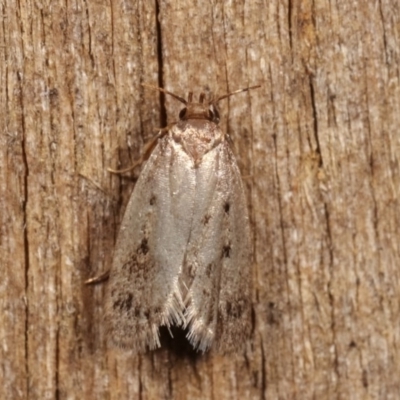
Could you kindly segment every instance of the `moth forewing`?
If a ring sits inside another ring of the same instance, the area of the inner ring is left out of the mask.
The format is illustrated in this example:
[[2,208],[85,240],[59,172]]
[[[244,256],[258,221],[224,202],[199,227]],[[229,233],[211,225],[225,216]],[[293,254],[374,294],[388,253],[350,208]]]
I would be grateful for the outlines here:
[[186,321],[189,325],[189,338],[193,344],[203,350],[213,346],[220,350],[229,351],[241,346],[250,332],[251,325],[250,314],[250,276],[251,258],[249,238],[249,222],[243,189],[238,169],[228,144],[224,142],[210,153],[208,162],[199,166],[196,196],[196,209],[193,219],[193,226],[186,256],[187,269],[195,269],[187,299]]
[[[204,351],[210,348],[226,352],[239,349],[249,335],[251,328],[251,278],[250,228],[243,186],[237,164],[225,136],[218,126],[219,117],[214,106],[230,94],[206,102],[202,94],[196,104],[191,94],[188,101],[162,89],[157,88],[184,103],[185,107],[180,114],[180,119],[158,142],[141,173],[126,209],[117,240],[111,271],[106,303],[106,320],[110,341],[116,345],[140,352],[160,346],[159,327],[175,325],[188,329],[188,338],[194,347]],[[238,93],[256,87],[251,87],[233,93]]]
[[[142,352],[147,348],[159,347],[158,328],[163,325],[182,324],[184,306],[179,287],[179,276],[184,257],[187,238],[190,232],[191,221],[190,214],[182,214],[179,219],[174,216],[178,213],[176,197],[180,193],[171,194],[170,176],[175,175],[179,163],[173,163],[174,153],[169,137],[164,137],[159,143],[144,167],[137,182],[126,210],[117,240],[113,262],[110,272],[106,317],[111,341],[117,345]],[[183,183],[181,190],[185,190],[188,203],[193,203],[194,181],[189,179]]]

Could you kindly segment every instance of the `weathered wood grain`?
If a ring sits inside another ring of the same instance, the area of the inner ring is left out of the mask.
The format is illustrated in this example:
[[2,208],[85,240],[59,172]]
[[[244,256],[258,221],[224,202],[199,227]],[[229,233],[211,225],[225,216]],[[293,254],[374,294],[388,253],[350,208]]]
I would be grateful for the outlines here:
[[[79,1],[67,2],[55,1],[1,2],[0,15],[0,144],[0,311],[0,399],[19,399],[398,399],[400,392],[400,232],[399,179],[400,73],[400,10],[396,1],[367,2],[193,1]],[[104,285],[85,287],[84,280],[109,268],[120,219],[134,184],[133,176],[110,175],[106,167],[123,168],[139,157],[144,144],[152,137],[155,128],[175,121],[181,105],[141,86],[141,82],[160,85],[186,98],[188,90],[218,94],[260,83],[263,88],[221,101],[221,126],[230,134],[244,176],[253,227],[254,261],[254,335],[243,356],[193,355],[179,331],[173,341],[166,338],[162,349],[140,357],[107,348],[102,320]]]

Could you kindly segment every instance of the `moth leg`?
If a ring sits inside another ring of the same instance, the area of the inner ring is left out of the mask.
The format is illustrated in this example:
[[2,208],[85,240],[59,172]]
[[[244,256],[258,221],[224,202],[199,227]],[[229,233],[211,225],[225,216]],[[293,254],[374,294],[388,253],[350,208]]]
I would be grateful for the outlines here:
[[111,168],[107,168],[108,171],[112,173],[119,174],[125,173],[130,171],[134,169],[139,165],[140,165],[148,158],[155,146],[157,141],[167,133],[171,126],[166,126],[168,127],[162,128],[160,129],[158,134],[145,145],[142,154],[138,160],[132,165],[129,167],[125,169],[116,170]]
[[105,281],[109,279],[110,271],[109,269],[95,277],[90,278],[85,281],[84,284],[87,285],[97,284]]

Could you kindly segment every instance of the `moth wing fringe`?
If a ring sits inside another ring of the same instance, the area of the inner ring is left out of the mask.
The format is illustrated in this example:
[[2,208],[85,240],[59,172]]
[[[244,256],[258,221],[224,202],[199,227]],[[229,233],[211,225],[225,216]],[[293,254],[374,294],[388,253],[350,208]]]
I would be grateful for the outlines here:
[[209,328],[199,316],[197,312],[194,307],[189,305],[186,312],[185,317],[185,323],[184,328],[188,328],[187,338],[193,347],[203,352],[207,351],[211,346],[214,340],[215,335],[212,329]]
[[139,353],[145,352],[147,348],[153,350],[161,347],[159,330],[160,326],[166,326],[169,330],[172,325],[182,326],[184,322],[184,316],[183,311],[185,308],[182,299],[181,293],[177,284],[174,284],[175,288],[166,301],[165,310],[161,315],[160,322],[151,324],[150,332],[148,331],[145,338],[139,341],[140,343],[134,350]]
[[184,303],[182,299],[182,295],[177,282],[174,283],[174,289],[170,295],[166,302],[165,310],[162,316],[160,326],[167,326],[168,328],[172,325],[176,325],[179,326],[184,324],[185,318],[184,313],[185,307]]

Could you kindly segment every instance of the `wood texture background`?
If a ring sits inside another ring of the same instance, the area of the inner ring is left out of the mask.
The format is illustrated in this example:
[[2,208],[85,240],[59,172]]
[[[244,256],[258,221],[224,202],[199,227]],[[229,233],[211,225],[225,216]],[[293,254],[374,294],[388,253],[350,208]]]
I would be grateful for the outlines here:
[[[400,209],[399,205],[400,103],[400,10],[398,0],[364,1],[206,1],[202,0],[136,1],[29,0],[0,2],[0,269],[0,399],[400,399]],[[105,284],[87,288],[82,282],[110,267],[117,230],[135,181],[135,175],[120,176],[107,173],[107,167],[121,168],[131,164],[158,127],[176,120],[181,104],[142,87],[141,83],[160,85],[184,97],[189,90],[220,94],[260,82],[262,88],[221,101],[222,127],[230,133],[245,182],[253,227],[254,261],[254,333],[243,356],[194,355],[178,332],[176,340],[166,340],[162,349],[140,357],[107,348],[102,320]]]

